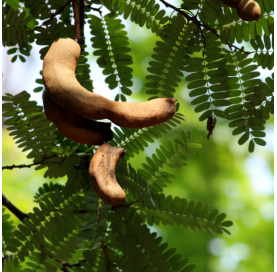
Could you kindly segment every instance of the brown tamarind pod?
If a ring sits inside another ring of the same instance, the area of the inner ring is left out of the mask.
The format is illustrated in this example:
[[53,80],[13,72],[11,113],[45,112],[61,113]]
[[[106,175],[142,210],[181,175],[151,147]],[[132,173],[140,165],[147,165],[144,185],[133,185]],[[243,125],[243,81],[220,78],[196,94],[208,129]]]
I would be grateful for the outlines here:
[[44,59],[43,66],[43,79],[46,90],[50,97],[57,103],[64,108],[71,110],[78,114],[87,118],[96,120],[107,119],[122,127],[129,128],[142,128],[157,125],[171,119],[174,115],[176,111],[175,103],[177,99],[169,98],[159,98],[144,102],[116,102],[108,99],[100,95],[90,92],[81,86],[75,76],[75,71],[77,66],[77,62],[81,52],[79,44],[71,38],[62,38],[52,44]]
[[236,9],[237,5],[237,2],[239,1],[235,0],[221,0],[225,5],[229,7],[234,8]]
[[98,148],[93,157],[90,163],[89,172],[89,176],[91,184],[93,188],[100,198],[106,203],[110,205],[118,205],[126,200],[126,195],[125,193],[118,183],[115,176],[115,172],[116,166],[121,158],[125,155],[126,151],[122,148],[113,148],[110,144],[106,143]]
[[70,110],[63,108],[51,99],[49,95],[45,91],[43,98],[43,102],[46,116],[48,120],[54,123],[61,134],[70,140],[77,143],[91,145],[101,145],[105,141],[109,141],[113,139],[113,134],[110,128],[111,123],[97,122],[86,118],[81,116]]
[[261,9],[258,3],[252,0],[237,0],[237,13],[240,18],[245,21],[250,21],[257,20],[260,18],[261,14]]

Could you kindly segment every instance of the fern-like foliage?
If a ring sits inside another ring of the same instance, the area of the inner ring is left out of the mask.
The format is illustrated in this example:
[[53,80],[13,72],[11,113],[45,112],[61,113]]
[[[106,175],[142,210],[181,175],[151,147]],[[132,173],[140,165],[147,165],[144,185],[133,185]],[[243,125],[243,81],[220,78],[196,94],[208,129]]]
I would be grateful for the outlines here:
[[199,118],[200,121],[206,120],[209,116],[214,115],[224,118],[228,118],[228,114],[219,108],[230,105],[231,105],[231,102],[225,99],[227,97],[231,97],[231,94],[224,92],[222,95],[222,92],[230,89],[230,85],[224,84],[228,79],[227,71],[221,68],[225,66],[224,54],[222,54],[223,49],[219,47],[221,44],[218,38],[210,33],[203,31],[205,36],[205,50],[202,42],[202,57],[194,57],[190,58],[185,61],[185,72],[192,72],[185,79],[188,81],[192,81],[186,86],[190,91],[189,95],[194,98],[191,103],[193,105],[198,105],[194,108],[196,113],[204,111]]
[[[262,20],[247,22],[240,20],[235,10],[225,6],[221,1],[204,1],[203,6],[199,0],[191,2],[184,2],[181,8],[196,10],[196,16],[204,23],[209,26],[220,30],[220,38],[205,29],[203,30],[204,42],[202,35],[199,41],[202,47],[203,57],[199,58],[194,55],[189,58],[185,59],[185,71],[190,73],[185,79],[190,82],[187,87],[190,91],[189,95],[194,98],[191,103],[196,106],[195,111],[198,112],[204,111],[199,118],[200,121],[206,120],[210,116],[214,115],[223,118],[232,119],[241,119],[236,130],[232,133],[235,135],[245,132],[238,141],[239,144],[243,144],[251,137],[249,144],[249,151],[253,152],[255,143],[265,146],[265,142],[261,139],[252,140],[251,125],[256,130],[263,130],[265,121],[257,118],[262,118],[262,114],[259,110],[265,102],[265,96],[255,101],[255,105],[249,103],[249,95],[261,90],[261,85],[265,85],[260,78],[260,74],[257,70],[259,66],[270,71],[273,67],[273,34],[272,3],[269,1],[260,1],[260,5],[262,10]],[[244,53],[242,50],[234,49],[231,45],[236,41],[240,43],[249,41],[255,51]],[[254,132],[254,135],[258,135],[265,136],[264,132]],[[229,126],[235,127],[238,122],[232,121]],[[229,48],[222,48],[222,44],[229,43]],[[264,114],[268,120],[269,114],[265,109]],[[272,102],[271,96],[273,95],[269,94],[268,100]],[[256,54],[252,58],[248,57],[252,53]],[[257,66],[252,64],[257,62]],[[246,121],[244,117],[249,117]],[[252,115],[256,112],[255,116]]]
[[91,250],[97,249],[101,246],[101,242],[105,234],[107,227],[106,222],[106,218],[108,217],[111,207],[111,206],[103,202],[91,188],[86,194],[85,203],[82,207],[82,211],[86,211],[90,213],[80,214],[79,217],[86,222],[81,225],[82,229],[78,236],[78,240],[77,247],[81,249],[89,248]]
[[116,1],[108,0],[101,0],[100,2],[104,4],[110,11],[118,13],[119,15],[123,15],[124,19],[130,18],[131,21],[137,24],[141,27],[145,26],[144,25],[154,33],[155,33],[159,36],[163,25],[167,22],[169,18],[165,14],[165,10],[160,10],[159,4],[155,3],[155,0],[139,0],[135,1],[129,0],[120,0]]
[[218,209],[211,210],[208,204],[204,205],[202,201],[197,202],[193,201],[188,202],[186,199],[182,199],[178,197],[173,198],[170,194],[166,198],[164,194],[156,194],[153,196],[155,203],[158,205],[154,208],[151,208],[144,204],[133,205],[129,206],[139,211],[142,216],[146,219],[148,224],[152,226],[154,224],[158,225],[160,224],[173,226],[174,225],[181,226],[195,230],[208,231],[209,233],[214,232],[218,234],[222,234],[224,232],[231,234],[226,228],[232,226],[233,223],[230,221],[223,221],[227,215],[224,213],[218,214]]
[[199,151],[197,150],[202,146],[196,143],[202,140],[202,138],[191,139],[191,135],[190,132],[184,133],[186,132],[182,131],[181,132],[182,139],[176,139],[174,144],[172,140],[168,139],[167,146],[161,145],[156,150],[156,154],[152,154],[152,158],[146,157],[146,163],[142,163],[143,169],[139,169],[140,173],[147,179],[149,184],[151,188],[154,192],[161,192],[163,191],[162,187],[167,187],[166,183],[171,183],[171,178],[175,178],[176,176],[163,170],[166,166],[177,169],[181,169],[182,167],[187,165],[187,160],[186,156],[191,156],[195,155],[195,151]]
[[[10,245],[7,249],[12,252],[17,253],[18,258],[22,263],[30,254],[32,255],[30,267],[34,270],[42,267],[48,268],[52,267],[52,271],[56,271],[57,260],[56,262],[55,259],[68,259],[76,249],[77,237],[80,230],[80,220],[76,212],[80,211],[80,207],[84,203],[84,199],[82,196],[82,191],[75,192],[75,187],[63,186],[60,191],[56,188],[39,202],[40,208],[35,207],[32,213],[27,214],[29,218],[24,218],[24,224],[18,225],[18,229],[14,231],[14,238],[9,240]],[[53,267],[53,261],[55,264]]]
[[[42,27],[37,27],[35,32],[33,36],[36,41],[37,45],[45,46],[40,51],[40,56],[42,60],[49,49],[49,47],[52,43],[59,38],[70,37],[74,37],[74,27],[70,24],[65,24],[62,22],[60,22],[55,18],[51,20],[51,24],[46,24]],[[35,18],[36,24],[38,24],[38,20],[50,20],[52,15],[52,10],[57,10],[67,3],[65,0],[61,1],[53,1],[47,2],[40,0],[34,2],[26,0],[24,2],[26,8],[28,8],[30,13],[33,18]]]
[[73,168],[75,164],[77,164],[79,159],[78,156],[64,154],[61,154],[54,156],[46,161],[40,165],[36,167],[36,170],[42,169],[46,167],[48,168],[44,175],[44,177],[55,178],[62,177],[66,175]]
[[127,199],[129,203],[133,200],[144,202],[149,204],[147,205],[155,205],[152,198],[149,187],[149,183],[147,181],[140,173],[136,171],[132,168],[131,164],[127,165],[126,161],[122,160],[117,166],[116,171],[116,176],[117,180],[120,185],[127,193]]
[[149,82],[146,83],[146,87],[151,88],[145,92],[153,96],[150,99],[158,97],[172,97],[176,87],[178,87],[178,82],[181,82],[180,77],[183,77],[184,63],[188,56],[185,48],[187,44],[193,45],[194,50],[199,51],[200,49],[198,45],[194,43],[196,39],[191,39],[191,32],[193,28],[194,24],[187,25],[184,17],[179,14],[173,17],[168,24],[164,26],[161,35],[162,41],[158,41],[154,50],[156,54],[152,54],[152,58],[156,61],[150,61],[147,69],[152,75],[145,76]]
[[43,59],[49,49],[50,45],[55,41],[60,38],[73,37],[74,35],[74,26],[70,25],[66,26],[63,23],[59,22],[58,23],[56,19],[53,19],[51,25],[45,28],[43,27],[38,28],[37,30],[38,34],[37,32],[34,36],[35,40],[36,38],[36,43],[39,45],[44,46],[40,51],[40,55],[41,59]]
[[36,199],[33,201],[39,203],[45,197],[50,193],[51,193],[57,189],[58,191],[62,189],[63,186],[62,185],[58,183],[54,183],[54,185],[51,181],[50,183],[44,183],[43,186],[38,188],[38,192],[35,194],[34,198]]
[[[16,95],[6,94],[2,99],[8,103],[3,104],[3,117],[13,117],[6,120],[4,124],[8,126],[7,129],[13,131],[9,134],[15,138],[19,148],[23,148],[23,151],[32,150],[27,156],[27,158],[33,158],[35,162],[43,162],[35,168],[38,170],[47,167],[49,167],[45,174],[45,177],[56,178],[65,176],[68,172],[73,170],[74,165],[80,163],[83,153],[80,157],[74,154],[83,149],[77,145],[65,139],[57,130],[55,125],[49,121],[47,119],[42,111],[42,107],[37,105],[36,101],[30,101],[30,94],[24,91]],[[70,145],[64,147],[63,144],[67,144],[69,142]]]
[[[202,230],[215,234],[230,233],[228,229],[233,223],[225,220],[226,215],[201,202],[163,194],[163,189],[176,176],[170,172],[174,169],[180,169],[187,165],[187,156],[195,155],[201,146],[199,137],[192,140],[190,133],[181,130],[178,138],[168,140],[165,145],[160,145],[152,156],[146,157],[142,164],[142,169],[134,169],[130,162],[132,158],[144,151],[148,146],[182,123],[184,116],[177,112],[171,120],[157,126],[140,129],[113,128],[114,139],[109,143],[113,146],[127,150],[126,155],[116,167],[116,179],[127,195],[127,202],[113,207],[103,202],[91,187],[88,172],[90,161],[97,147],[73,143],[59,133],[55,125],[47,120],[41,106],[31,100],[28,92],[24,91],[16,95],[5,94],[3,108],[4,124],[22,151],[29,151],[27,158],[33,159],[36,170],[45,168],[44,176],[53,179],[65,177],[66,183],[43,183],[33,199],[38,204],[16,230],[4,208],[2,217],[3,225],[3,271],[63,271],[108,271],[175,271],[190,272],[196,267],[174,249],[167,249],[167,244],[155,233],[150,233],[147,225],[174,225],[195,230]],[[120,89],[114,100],[124,102],[132,92],[132,60],[128,35],[122,18],[149,30],[158,37],[147,69],[146,84],[149,99],[160,97],[174,97],[177,88],[183,79],[187,83],[186,90],[192,99],[191,104],[200,115],[199,120],[204,121],[215,116],[227,120],[234,136],[240,135],[238,142],[241,146],[249,140],[249,151],[253,152],[256,144],[265,146],[265,123],[274,112],[274,76],[263,79],[259,69],[272,70],[274,66],[274,21],[273,0],[258,0],[262,13],[260,20],[247,22],[238,17],[236,10],[225,6],[221,0],[184,0],[169,18],[156,0],[89,0],[78,1],[81,41],[81,54],[76,69],[76,78],[87,91],[93,91],[89,59],[85,41],[90,38],[97,63],[106,78],[109,89]],[[23,63],[30,54],[33,42],[40,46],[39,58],[43,59],[52,43],[59,38],[73,38],[78,19],[70,1],[23,0],[19,1],[4,1],[2,11],[2,42],[14,62],[19,58]],[[45,90],[41,70],[34,91],[43,94]],[[90,25],[91,36],[86,37],[82,23]],[[94,8],[94,4],[103,5],[109,13],[100,8]],[[99,11],[92,16],[90,10]],[[172,3],[164,5],[170,9]],[[177,111],[182,104],[177,104]]]
[[[123,255],[119,267],[124,270],[129,271],[179,271],[181,268],[190,267],[192,272],[195,265],[191,265],[187,266],[188,260],[187,258],[182,258],[182,254],[174,254],[177,249],[170,249],[165,251],[167,244],[161,244],[161,239],[156,237],[156,233],[149,234],[150,232],[146,225],[142,224],[142,220],[134,211],[126,209],[118,209],[108,217],[111,221],[111,228],[116,235],[110,241],[109,246],[112,247],[119,248]],[[123,245],[122,241],[126,241]]]
[[39,161],[44,158],[52,156],[51,150],[57,141],[56,128],[51,122],[46,119],[41,106],[37,106],[37,102],[29,100],[30,96],[28,92],[24,91],[16,95],[6,94],[2,99],[7,102],[2,107],[4,113],[3,117],[11,117],[3,123],[8,126],[7,129],[12,131],[9,135],[14,137],[19,148],[23,148],[22,152],[30,150],[32,151],[27,155],[27,158],[34,158],[35,161]]
[[258,63],[257,64],[264,69],[272,70],[274,66],[274,56],[273,49],[274,45],[273,36],[270,36],[271,34],[273,35],[273,29],[271,28],[267,30],[271,33],[264,32],[263,39],[259,36],[256,36],[256,39],[251,39],[250,42],[252,46],[255,50],[256,51],[254,56],[253,57],[253,61]]
[[[181,9],[195,14],[195,19],[205,26],[201,31],[198,25],[187,19],[179,12],[171,18],[165,17],[165,11],[153,0],[139,0],[135,1],[123,0],[114,1],[108,0],[100,0],[92,3],[105,5],[111,13],[104,16],[89,15],[93,46],[97,50],[93,53],[98,56],[98,63],[107,77],[106,81],[111,89],[119,87],[119,92],[116,96],[116,100],[126,101],[126,95],[131,95],[132,77],[132,70],[129,66],[132,62],[129,52],[127,32],[123,30],[124,24],[116,17],[122,14],[124,19],[129,18],[141,27],[145,26],[161,37],[162,41],[157,42],[148,69],[150,73],[147,77],[147,92],[152,98],[164,96],[173,97],[175,90],[182,78],[184,72],[189,73],[185,79],[189,82],[190,96],[196,98],[192,101],[192,105],[196,105],[195,111],[201,113],[200,120],[202,121],[213,115],[227,119],[231,114],[223,109],[228,106],[244,104],[242,97],[239,97],[237,88],[233,90],[239,69],[232,69],[234,65],[245,57],[251,56],[252,63],[256,63],[260,68],[272,70],[274,65],[273,40],[273,29],[274,17],[272,0],[258,1],[262,11],[261,20],[248,22],[241,20],[238,16],[236,10],[225,6],[222,1],[201,0],[183,1]],[[44,46],[40,52],[42,60],[52,42],[60,37],[73,37],[72,8],[64,1],[45,2],[41,0],[35,3],[24,0],[24,11],[12,9],[6,2],[3,9],[3,38],[4,46],[16,45],[7,52],[14,55],[12,59],[14,61],[19,57],[23,62],[30,52],[30,45],[35,39],[37,44]],[[89,74],[88,59],[81,57],[80,62],[81,66],[77,72],[77,77],[81,84],[91,91],[93,89]],[[246,52],[243,47],[234,49],[233,42],[241,43],[246,42],[254,49]],[[61,21],[57,20],[53,13],[62,10]],[[25,24],[38,24],[41,19],[43,24],[31,29]],[[44,87],[38,87],[33,91],[42,91]],[[202,51],[202,57],[194,53]],[[41,77],[36,83],[43,84]],[[240,143],[247,138],[246,135]],[[88,18],[87,13],[83,17]],[[223,45],[228,45],[225,49]],[[82,55],[86,55],[82,50]]]
[[2,242],[3,248],[4,249],[2,249],[5,254],[6,250],[10,250],[7,248],[6,248],[9,244],[9,242],[8,241],[13,238],[13,231],[15,228],[15,227],[12,220],[9,220],[10,216],[10,214],[6,212],[6,208],[2,207],[2,238],[3,244]]
[[[235,128],[232,133],[234,135],[243,134],[238,141],[240,144],[244,144],[250,137],[249,146],[249,152],[254,152],[255,143],[263,146],[267,143],[260,137],[265,137],[265,127],[264,125],[269,118],[270,114],[274,114],[273,97],[274,88],[273,85],[273,79],[269,77],[266,79],[266,83],[262,83],[258,78],[256,81],[259,86],[255,86],[255,79],[250,80],[250,86],[244,89],[242,93],[244,94],[243,99],[244,105],[240,104],[236,106],[225,109],[231,113],[231,119],[236,119],[229,123],[229,127]],[[246,76],[255,74],[255,72],[246,74]],[[252,70],[254,68],[249,65],[246,69],[248,68]],[[243,74],[241,78],[246,78]],[[253,81],[254,81],[254,86],[251,85]]]
[[106,258],[108,258],[109,262],[109,270],[112,272],[116,272],[120,271],[115,260],[116,259],[116,255],[113,251],[108,248],[107,248],[104,253],[104,248],[100,248],[96,250],[88,250],[83,252],[83,257],[84,255],[85,261],[80,261],[80,266],[76,268],[76,272],[82,272],[84,271],[89,272],[98,271],[103,272],[107,271]]
[[18,57],[23,62],[27,61],[24,56],[30,56],[31,45],[28,44],[30,37],[28,37],[30,29],[26,26],[33,16],[26,16],[26,11],[21,12],[18,10],[14,10],[8,6],[4,6],[2,10],[2,42],[3,46],[14,47],[8,50],[8,54],[15,54],[12,59],[12,63],[16,61]]
[[103,73],[106,77],[105,82],[108,84],[110,89],[114,89],[119,86],[120,91],[115,98],[116,101],[121,100],[126,101],[125,95],[131,95],[132,91],[128,87],[133,86],[132,77],[132,68],[127,67],[133,63],[132,58],[129,54],[126,54],[132,50],[128,46],[127,32],[123,30],[124,26],[121,22],[121,20],[116,18],[119,15],[110,13],[101,18],[91,15],[90,18],[90,22],[91,34],[95,36],[91,39],[93,47],[98,49],[93,52],[93,55],[98,56],[97,61],[98,65],[102,68],[104,68]]
[[113,133],[114,139],[110,142],[114,147],[123,148],[128,150],[124,158],[128,160],[136,155],[134,154],[139,154],[139,152],[144,151],[145,147],[147,147],[149,142],[153,144],[155,140],[161,137],[169,131],[170,131],[175,127],[185,120],[183,115],[177,112],[174,117],[170,120],[166,122],[156,126],[145,128],[139,129],[135,129],[119,128],[115,127]]

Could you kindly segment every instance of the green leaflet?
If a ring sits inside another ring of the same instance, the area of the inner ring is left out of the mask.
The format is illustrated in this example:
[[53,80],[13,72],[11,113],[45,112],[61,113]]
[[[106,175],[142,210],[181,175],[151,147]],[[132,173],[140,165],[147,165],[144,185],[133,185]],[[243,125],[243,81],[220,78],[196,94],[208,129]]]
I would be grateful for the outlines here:
[[[263,104],[266,100],[266,92],[270,97],[271,93],[268,89],[268,84],[262,83],[260,79],[255,79],[261,74],[257,71],[254,70],[258,67],[255,65],[249,65],[245,67],[245,65],[251,63],[251,59],[246,59],[242,60],[238,66],[243,68],[239,68],[239,76],[243,82],[241,86],[241,94],[238,93],[240,97],[230,99],[233,105],[226,109],[227,112],[233,112],[231,119],[239,119],[240,121],[236,123],[238,127],[234,130],[232,134],[235,135],[245,132],[238,140],[238,143],[241,145],[248,141],[249,135],[254,131],[259,130],[263,130],[264,128],[263,124],[265,124],[265,118],[268,118],[268,114],[263,110],[264,108]],[[250,138],[249,148],[249,152],[254,152],[254,141]],[[265,145],[264,139],[262,140],[260,145]],[[233,128],[233,120],[229,126]],[[268,82],[271,82],[271,78],[268,77]],[[245,119],[241,119],[242,116]],[[257,141],[259,142],[259,137]],[[244,96],[241,95],[244,93]]]
[[125,20],[130,17],[131,21],[137,24],[141,27],[145,26],[144,25],[154,33],[160,36],[162,25],[168,21],[169,17],[165,16],[165,10],[159,10],[159,5],[155,4],[155,0],[150,0],[138,1],[134,2],[127,0],[120,0],[116,1],[110,0],[101,0],[109,10],[113,12],[117,12],[121,15],[122,13]]
[[179,14],[171,19],[172,24],[168,24],[163,27],[161,34],[162,42],[158,41],[154,50],[159,55],[151,55],[157,61],[149,61],[150,68],[149,66],[147,70],[155,75],[150,75],[146,76],[146,80],[157,82],[155,85],[146,83],[146,87],[154,88],[159,91],[159,96],[165,96],[164,91],[168,91],[168,94],[165,95],[173,98],[172,94],[175,90],[174,87],[178,87],[178,82],[180,82],[181,71],[184,70],[184,62],[188,57],[185,46],[188,41],[190,37],[191,26],[189,26],[183,17]]
[[140,171],[135,171],[130,164],[126,165],[128,164],[123,160],[117,165],[116,172],[117,181],[123,189],[127,190],[127,195],[129,199],[129,193],[133,199],[137,199],[140,201],[142,201],[150,204],[153,205],[153,202],[151,194],[149,190],[149,185],[145,178],[142,176]]
[[[166,258],[155,242],[154,238],[150,236],[149,230],[144,226],[139,223],[134,225],[135,221],[139,222],[143,221],[136,215],[132,215],[131,211],[125,210],[119,210],[112,214],[111,213],[110,219],[112,220],[111,227],[113,229],[117,229],[120,227],[121,231],[120,236],[121,236],[119,242],[124,236],[125,245],[121,248],[125,254],[128,252],[126,262],[128,262],[132,268],[132,271],[138,271],[145,270],[149,266],[155,265],[157,270],[159,268],[162,268],[156,271],[164,271],[168,270],[171,266],[166,260]],[[153,264],[150,257],[153,253],[146,254],[142,254],[141,248],[147,251],[154,246],[156,254],[159,254],[159,262]],[[141,233],[146,233],[143,235],[147,235],[147,239],[143,239]],[[136,260],[140,260],[137,262],[132,262],[132,261],[136,255]],[[131,215],[131,220],[127,220]],[[121,217],[124,220],[120,220]],[[133,239],[134,236],[137,239]],[[138,245],[142,245],[139,248]]]
[[[184,269],[190,268],[193,270],[196,265],[188,264],[188,258],[183,258],[182,254],[174,254],[177,249],[170,249],[166,251],[167,245],[166,243],[161,244],[161,237],[156,237],[157,233],[150,234],[150,232],[145,225],[141,225],[142,219],[130,209],[118,209],[110,215],[111,223],[111,229],[115,232],[119,229],[122,231],[116,235],[116,241],[113,242],[112,246],[118,246],[122,249],[124,256],[121,262],[117,263],[120,268],[125,268],[129,271],[152,271],[154,266],[157,271],[179,271],[179,269]],[[159,262],[151,262],[154,258],[159,260]],[[123,238],[125,242],[124,245],[120,242]]]
[[[43,198],[40,197],[39,203],[41,208],[42,209],[34,208],[34,213],[29,213],[29,219],[25,218],[24,221],[24,225],[20,224],[14,234],[16,238],[9,241],[15,246],[14,252],[18,252],[18,255],[21,261],[24,261],[24,256],[33,256],[33,262],[36,256],[40,256],[37,260],[37,265],[42,265],[47,259],[52,254],[58,258],[62,257],[69,258],[70,252],[74,252],[76,248],[77,231],[80,223],[73,211],[78,211],[83,204],[84,198],[79,196],[82,192],[75,193],[74,187],[64,186],[54,186],[53,184],[49,186],[45,185],[45,188],[48,188],[48,194],[44,194]],[[46,250],[42,250],[46,243],[45,237],[49,242]],[[53,251],[56,247],[55,253],[50,253],[49,249]],[[36,248],[38,252],[33,252]],[[64,237],[68,240],[63,241]],[[38,261],[44,260],[42,263]]]
[[[111,208],[111,206],[101,201],[95,192],[94,192],[92,188],[87,192],[85,200],[85,204],[82,205],[82,209],[87,211],[91,213],[85,214],[79,214],[79,218],[85,222],[82,226],[81,230],[78,235],[77,248],[82,249],[88,248],[89,249],[98,249],[101,245],[101,240],[103,237],[107,227],[105,222]],[[96,217],[92,216],[92,214],[96,214]]]
[[42,155],[49,157],[51,153],[46,152],[46,148],[53,146],[55,146],[56,138],[57,136],[52,132],[56,131],[55,127],[48,121],[42,112],[42,107],[38,107],[36,101],[29,101],[30,95],[25,91],[24,91],[14,96],[9,96],[9,99],[6,95],[6,101],[10,102],[3,105],[3,111],[5,112],[16,111],[16,115],[6,120],[5,124],[9,126],[8,129],[14,131],[10,134],[14,136],[14,139],[18,139],[17,142],[22,142],[19,146],[25,148],[22,150],[33,150],[28,156],[32,158],[35,158]]
[[14,47],[8,50],[8,54],[13,54],[18,53],[12,57],[12,62],[16,61],[17,57],[23,62],[27,61],[22,55],[29,56],[30,54],[31,46],[27,44],[29,36],[29,30],[26,24],[32,20],[32,16],[27,16],[25,11],[19,13],[19,10],[7,9],[7,7],[3,7],[2,11],[3,13],[3,23],[2,25],[3,29],[2,42],[4,46],[14,46],[18,45],[18,47]]
[[194,151],[198,151],[201,145],[196,143],[200,139],[193,139],[188,141],[188,134],[181,130],[182,139],[175,139],[175,142],[169,139],[168,139],[167,143],[167,147],[160,145],[159,149],[156,149],[156,154],[152,154],[152,158],[146,157],[147,164],[145,163],[142,164],[143,168],[139,170],[142,174],[147,180],[150,186],[150,189],[155,192],[157,191],[161,192],[163,187],[167,186],[167,183],[171,183],[171,178],[175,178],[175,176],[163,170],[167,166],[173,168],[181,169],[182,167],[187,165],[187,160],[186,155],[194,154]]
[[[99,18],[93,15],[90,15],[90,22],[91,34],[95,36],[91,39],[93,48],[100,48],[92,53],[98,57],[97,62],[101,68],[104,68],[103,73],[108,76],[105,81],[109,86],[110,89],[115,89],[118,85],[120,88],[120,93],[116,100],[117,101],[121,98],[122,102],[126,100],[125,96],[121,92],[130,95],[132,93],[130,89],[126,88],[133,86],[132,79],[132,69],[126,65],[132,64],[132,58],[129,54],[125,54],[132,50],[126,46],[129,44],[127,36],[127,32],[123,30],[125,26],[122,24],[120,19],[117,19],[117,15],[110,13],[101,18]],[[125,88],[123,92],[121,88]]]
[[20,246],[21,244],[21,242],[14,238],[13,232],[15,228],[13,221],[9,220],[10,216],[10,214],[6,213],[6,208],[4,207],[2,207],[2,233],[3,241],[5,241],[5,247],[3,247],[3,251],[4,253],[8,250],[13,252],[16,252],[16,250],[15,246]]
[[149,142],[152,143],[154,142],[154,139],[157,139],[169,131],[174,127],[184,121],[183,115],[177,112],[171,120],[157,126],[140,129],[115,128],[115,131],[113,132],[114,138],[110,143],[112,145],[116,147],[120,147],[128,150],[124,158],[128,161],[130,157],[132,158],[137,152],[137,154],[141,151],[143,151],[145,147],[147,147]]
[[137,209],[146,220],[148,224],[153,225],[153,223],[157,224],[161,223],[165,225],[169,224],[169,225],[173,226],[174,225],[183,226],[187,228],[204,230],[210,232],[212,231],[221,234],[225,231],[225,227],[233,225],[231,221],[223,221],[226,216],[224,213],[218,215],[217,209],[210,211],[210,205],[203,205],[203,202],[199,201],[196,205],[194,201],[189,202],[185,199],[181,199],[177,197],[173,199],[171,195],[166,198],[163,194],[157,194],[153,197],[156,204],[157,202],[157,207],[153,208],[146,205],[136,205],[130,206],[134,209]]
[[[186,77],[186,80],[191,81],[186,88],[190,89],[194,89],[189,93],[192,97],[200,95],[192,101],[192,105],[198,105],[195,109],[196,112],[206,111],[200,115],[199,120],[203,121],[214,113],[215,107],[220,107],[230,105],[230,101],[225,100],[217,101],[213,101],[214,99],[225,98],[230,97],[230,94],[226,92],[229,95],[222,96],[217,96],[217,92],[225,91],[231,89],[228,85],[223,83],[228,81],[229,76],[227,75],[234,71],[235,66],[229,68],[228,66],[222,66],[220,60],[224,55],[220,52],[222,51],[219,47],[221,44],[216,37],[204,31],[205,39],[205,54],[202,59],[198,57],[192,58],[191,61],[185,61],[186,65],[185,70],[190,72],[194,71],[194,66],[197,67],[197,63],[208,63],[207,68],[203,69],[201,65],[201,72],[194,73]],[[218,116],[226,119],[226,115],[218,113],[221,112],[217,110]]]

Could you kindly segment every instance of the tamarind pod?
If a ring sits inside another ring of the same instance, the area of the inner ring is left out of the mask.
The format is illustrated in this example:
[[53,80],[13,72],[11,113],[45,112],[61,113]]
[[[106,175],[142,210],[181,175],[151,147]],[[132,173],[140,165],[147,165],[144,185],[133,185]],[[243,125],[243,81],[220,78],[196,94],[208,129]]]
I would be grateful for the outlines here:
[[221,0],[225,5],[229,7],[234,8],[236,9],[237,7],[237,2],[239,1],[235,0]]
[[96,120],[107,119],[122,127],[129,128],[142,128],[160,124],[169,120],[173,117],[176,111],[175,104],[176,100],[172,98],[159,98],[144,102],[116,102],[108,99],[100,95],[90,92],[81,86],[75,76],[75,71],[77,66],[77,62],[81,52],[79,44],[72,39],[68,38],[61,38],[52,44],[44,59],[43,66],[43,81],[48,94],[54,101],[64,108],[71,110],[78,114],[87,118]]
[[45,91],[43,98],[43,102],[44,106],[45,114],[48,120],[54,123],[61,134],[70,140],[77,143],[91,145],[101,145],[105,141],[109,141],[113,139],[113,134],[110,128],[111,123],[107,123],[99,122],[94,121],[81,116],[70,110],[63,108],[51,99],[49,95]]
[[89,176],[91,184],[93,188],[100,198],[106,203],[110,205],[118,205],[124,201],[126,201],[126,195],[125,193],[118,183],[115,176],[115,172],[116,166],[121,158],[125,156],[126,151],[122,148],[113,148],[110,144],[106,143],[98,148],[93,157],[90,163],[89,170]]
[[258,3],[252,0],[238,0],[237,7],[237,13],[240,18],[245,21],[250,21],[257,20],[260,18],[261,14],[261,9]]

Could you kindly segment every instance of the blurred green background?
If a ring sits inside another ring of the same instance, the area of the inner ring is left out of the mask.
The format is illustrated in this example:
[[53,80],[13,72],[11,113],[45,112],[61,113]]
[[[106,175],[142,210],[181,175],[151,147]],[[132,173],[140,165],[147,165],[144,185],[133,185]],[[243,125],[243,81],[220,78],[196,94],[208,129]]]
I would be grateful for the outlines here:
[[[149,145],[145,152],[130,160],[134,168],[142,168],[141,164],[145,161],[145,156],[151,156],[160,143],[166,144],[168,138],[173,139],[180,136],[179,130],[191,131],[192,137],[203,137],[202,147],[195,157],[188,157],[188,165],[181,170],[165,169],[178,177],[164,191],[165,195],[178,196],[189,200],[202,201],[227,214],[227,220],[232,220],[235,224],[229,229],[233,235],[216,235],[177,227],[161,226],[150,227],[152,231],[157,231],[171,247],[176,247],[184,256],[189,257],[191,262],[197,264],[197,271],[220,272],[248,272],[273,271],[273,159],[273,117],[268,121],[267,128],[266,147],[257,146],[253,154],[249,154],[247,144],[239,146],[237,142],[238,138],[231,135],[231,130],[224,120],[218,120],[216,128],[211,138],[207,140],[206,123],[198,121],[199,115],[195,113],[191,105],[186,84],[183,77],[183,81],[176,90],[176,97],[180,103],[180,112],[186,116],[186,121],[154,144]],[[17,207],[26,213],[31,212],[35,205],[33,198],[38,188],[46,181],[43,177],[45,170],[36,171],[32,168],[6,170],[2,172],[2,187],[5,194]],[[131,24],[127,24],[133,58],[134,79],[133,96],[127,101],[143,101],[150,97],[145,94],[144,79],[147,74],[147,68],[157,38],[147,31]],[[35,79],[39,77],[39,72],[41,65],[38,55],[39,47],[35,46],[29,61],[35,64],[29,72],[31,76],[21,84],[11,88],[13,75],[20,73],[17,69],[26,69],[25,65],[18,62],[11,64],[3,49],[3,91],[15,94],[25,89],[31,93],[36,86]],[[26,159],[27,153],[21,153],[10,136],[8,131],[3,126],[2,147],[2,166],[8,165],[31,164],[31,160]],[[107,90],[100,70],[95,64],[95,59],[90,53],[91,68],[95,91],[113,99],[117,90],[113,93]],[[36,94],[32,98],[42,104],[40,94]],[[12,219],[17,225],[20,221],[12,215]],[[65,178],[51,181],[56,182],[65,182]],[[91,53],[92,49],[89,45],[87,50]],[[21,76],[26,73],[21,70]]]

